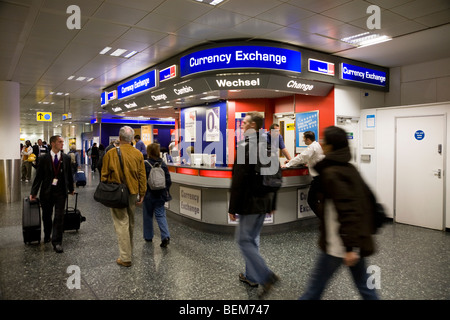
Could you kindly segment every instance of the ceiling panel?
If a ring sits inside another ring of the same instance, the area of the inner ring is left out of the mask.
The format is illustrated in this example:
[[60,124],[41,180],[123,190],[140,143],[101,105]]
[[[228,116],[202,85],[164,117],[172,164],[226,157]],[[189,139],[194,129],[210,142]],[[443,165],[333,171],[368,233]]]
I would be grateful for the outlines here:
[[[265,39],[284,42],[384,66],[398,66],[444,58],[450,56],[450,0],[228,0],[215,7],[189,0],[0,0],[0,40],[3,46],[0,52],[0,80],[11,80],[21,82],[21,108],[38,108],[43,106],[37,103],[45,99],[55,102],[54,108],[60,113],[60,99],[48,95],[51,90],[70,93],[74,114],[81,115],[87,112],[91,116],[102,110],[99,104],[99,96],[102,89],[195,46],[224,39]],[[356,49],[338,39],[367,31],[367,7],[373,3],[381,7],[381,30],[371,31],[394,36],[393,40],[376,46]],[[66,8],[73,3],[81,8],[82,30],[69,30],[66,26],[67,17]],[[98,54],[106,46],[139,51],[129,59]],[[81,82],[66,80],[70,75],[93,77],[91,82]],[[174,109],[147,111],[154,114],[174,114]],[[39,127],[34,120],[33,129]],[[270,92],[260,92],[267,96]],[[53,105],[46,105],[47,110]]]
[[314,15],[314,12],[307,10],[285,3],[278,6],[268,10],[263,13],[258,15],[257,18],[275,23],[283,26],[287,26],[296,22],[300,20]]
[[101,19],[112,21],[118,24],[129,25],[134,25],[149,13],[143,10],[140,10],[112,3],[106,3],[104,2],[100,8],[95,12],[94,17]]

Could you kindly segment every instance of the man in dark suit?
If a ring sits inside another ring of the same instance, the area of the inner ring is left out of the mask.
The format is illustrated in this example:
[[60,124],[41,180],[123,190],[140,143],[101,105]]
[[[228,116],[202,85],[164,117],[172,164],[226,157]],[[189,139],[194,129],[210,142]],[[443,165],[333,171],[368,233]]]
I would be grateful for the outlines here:
[[[64,144],[64,140],[61,136],[57,135],[50,138],[51,151],[41,156],[39,160],[35,179],[32,186],[30,196],[30,201],[35,199],[40,188],[40,198],[43,214],[44,236],[44,242],[47,243],[51,240],[55,251],[58,253],[63,253],[62,241],[64,229],[64,219],[65,203],[68,193],[74,195],[74,188],[73,177],[71,171],[71,158],[62,152]],[[55,207],[55,215],[52,223],[53,207]]]

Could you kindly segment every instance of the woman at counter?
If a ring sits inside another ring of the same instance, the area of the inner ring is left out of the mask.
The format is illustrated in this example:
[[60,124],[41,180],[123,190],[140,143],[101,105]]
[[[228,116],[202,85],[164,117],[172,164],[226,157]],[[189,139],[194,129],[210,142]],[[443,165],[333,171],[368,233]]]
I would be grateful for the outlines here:
[[166,183],[166,188],[159,190],[152,190],[148,185],[143,204],[143,227],[144,239],[149,242],[152,241],[154,235],[153,224],[153,216],[155,216],[157,222],[161,233],[161,247],[166,247],[170,242],[170,236],[164,204],[172,199],[169,190],[172,183],[167,166],[160,157],[160,145],[156,143],[152,143],[147,146],[147,156],[148,160],[145,160],[145,164],[147,179],[153,167],[159,166],[164,170]]

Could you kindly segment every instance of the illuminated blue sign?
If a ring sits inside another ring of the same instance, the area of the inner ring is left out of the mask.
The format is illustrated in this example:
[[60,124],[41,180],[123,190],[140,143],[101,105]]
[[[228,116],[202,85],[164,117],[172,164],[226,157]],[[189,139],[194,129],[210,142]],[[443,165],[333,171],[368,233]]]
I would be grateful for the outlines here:
[[106,93],[105,91],[101,93],[101,106],[105,105],[107,104]]
[[118,100],[135,94],[140,93],[146,90],[156,87],[156,70],[152,70],[152,71],[131,80],[130,80],[125,83],[118,86],[117,88]]
[[386,86],[386,82],[387,78],[386,72],[381,71],[362,67],[348,64],[346,63],[341,63],[341,78],[344,80],[353,81],[368,84],[380,86]]
[[201,50],[181,57],[180,62],[180,71],[181,77],[201,72],[223,69],[227,69],[240,68],[238,69],[251,68],[273,69],[297,72],[301,72],[301,53],[297,51],[275,47],[257,46],[231,46]]
[[335,72],[335,68],[334,63],[327,62],[314,59],[309,59],[308,62],[308,70],[311,72],[334,76]]

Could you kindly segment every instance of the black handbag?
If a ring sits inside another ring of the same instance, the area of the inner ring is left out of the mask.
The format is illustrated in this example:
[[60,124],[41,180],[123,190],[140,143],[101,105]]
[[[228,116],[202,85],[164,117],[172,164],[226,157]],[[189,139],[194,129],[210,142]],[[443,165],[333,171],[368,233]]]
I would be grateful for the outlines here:
[[[129,191],[127,185],[123,183],[118,184],[105,182],[100,181],[98,185],[94,194],[94,199],[107,207],[114,208],[124,208],[128,207],[129,199]],[[118,155],[123,175],[124,173],[123,164],[120,151],[120,148],[116,148]]]

